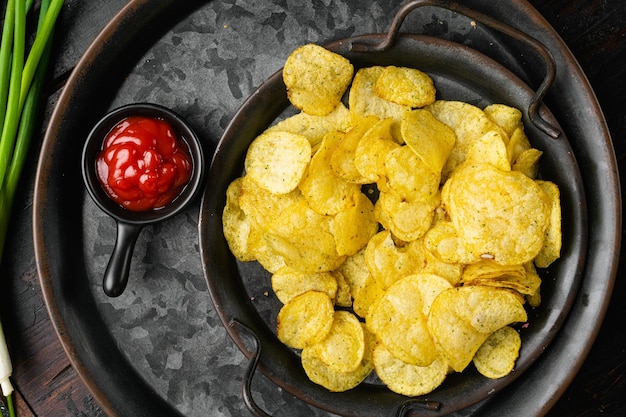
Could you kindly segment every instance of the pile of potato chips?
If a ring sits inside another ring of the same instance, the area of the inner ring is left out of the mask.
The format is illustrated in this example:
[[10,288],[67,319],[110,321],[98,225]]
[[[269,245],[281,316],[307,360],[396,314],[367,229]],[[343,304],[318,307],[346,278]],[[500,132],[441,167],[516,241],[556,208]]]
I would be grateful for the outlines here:
[[241,261],[257,261],[272,274],[271,286],[283,306],[278,314],[277,337],[289,347],[301,350],[302,366],[310,379],[332,391],[345,391],[358,385],[373,372],[394,392],[413,397],[429,393],[441,384],[449,373],[462,371],[471,363],[487,378],[501,378],[512,371],[522,343],[518,332],[510,325],[528,320],[525,305],[539,306],[541,281],[534,267],[545,268],[561,255],[561,214],[559,190],[554,183],[536,179],[540,151],[532,147],[524,132],[520,110],[496,103],[482,110],[465,102],[436,100],[433,80],[418,69],[376,66],[355,70],[349,60],[312,43],[292,52],[284,66],[283,77],[290,101],[300,112],[273,125],[251,142],[245,161],[245,175],[230,183],[223,215],[223,231],[233,254]]

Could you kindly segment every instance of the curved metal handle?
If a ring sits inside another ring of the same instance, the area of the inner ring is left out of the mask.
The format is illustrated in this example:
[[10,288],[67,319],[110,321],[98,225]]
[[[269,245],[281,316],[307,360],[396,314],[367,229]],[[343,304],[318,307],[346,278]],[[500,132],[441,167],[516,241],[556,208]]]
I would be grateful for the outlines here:
[[116,297],[122,294],[127,285],[132,256],[133,250],[138,236],[143,226],[117,221],[117,236],[114,249],[106,269],[103,280],[103,288],[105,293],[110,297]]
[[252,384],[252,380],[257,368],[261,353],[261,345],[260,340],[254,331],[242,323],[234,319],[230,323],[230,327],[236,327],[246,332],[254,340],[254,351],[252,352],[252,356],[246,370],[242,384],[242,393],[244,402],[250,413],[256,417],[273,417],[267,413],[258,406],[253,398],[251,386]]
[[531,121],[536,127],[552,138],[558,138],[561,133],[559,129],[541,117],[539,113],[539,107],[554,79],[556,74],[556,68],[554,60],[549,51],[541,42],[527,34],[486,15],[452,1],[444,0],[413,0],[408,2],[398,10],[387,35],[382,42],[376,45],[371,45],[360,43],[351,44],[351,50],[355,52],[365,52],[384,51],[393,45],[405,17],[416,8],[426,6],[432,6],[444,8],[459,13],[484,24],[517,40],[524,42],[533,48],[542,58],[546,67],[546,74],[542,82],[535,92],[528,109],[528,114]]

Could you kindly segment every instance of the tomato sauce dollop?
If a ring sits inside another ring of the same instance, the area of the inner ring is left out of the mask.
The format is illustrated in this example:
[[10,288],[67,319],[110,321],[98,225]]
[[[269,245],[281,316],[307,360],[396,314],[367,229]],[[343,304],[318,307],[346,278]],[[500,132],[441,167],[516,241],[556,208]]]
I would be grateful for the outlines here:
[[170,124],[162,119],[139,116],[131,116],[119,122],[105,137],[102,148],[96,160],[96,167],[99,181],[111,199],[130,211],[145,211],[161,208],[176,198],[191,178],[193,168],[191,158],[187,149]]

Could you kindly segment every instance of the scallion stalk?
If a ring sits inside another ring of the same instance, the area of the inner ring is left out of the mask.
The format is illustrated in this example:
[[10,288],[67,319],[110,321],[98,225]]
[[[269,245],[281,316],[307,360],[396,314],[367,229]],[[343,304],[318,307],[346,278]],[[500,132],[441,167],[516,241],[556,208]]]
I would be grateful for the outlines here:
[[[0,45],[0,145],[0,262],[4,249],[11,210],[14,198],[27,155],[33,133],[36,126],[38,111],[41,106],[41,97],[49,60],[54,26],[63,4],[65,0],[42,0],[36,36],[25,63],[26,14],[34,0],[8,0]],[[0,388],[7,401],[10,417],[15,416],[12,397],[13,387],[11,383],[12,367],[6,342],[0,321]]]

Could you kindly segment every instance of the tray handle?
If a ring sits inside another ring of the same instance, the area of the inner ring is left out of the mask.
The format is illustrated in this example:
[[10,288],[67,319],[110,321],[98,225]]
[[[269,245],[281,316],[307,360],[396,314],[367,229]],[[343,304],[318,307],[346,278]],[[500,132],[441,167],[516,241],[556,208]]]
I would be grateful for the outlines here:
[[261,345],[259,337],[252,329],[235,319],[230,322],[230,327],[235,327],[250,336],[253,341],[254,346],[250,360],[246,369],[242,383],[242,395],[244,403],[251,414],[256,417],[273,417],[264,411],[256,402],[253,397],[251,388],[252,384],[252,380],[257,368],[261,353]]
[[528,114],[531,121],[536,127],[549,136],[556,139],[561,135],[561,130],[541,117],[539,110],[542,101],[555,78],[556,68],[554,60],[548,49],[543,44],[533,37],[523,32],[482,13],[461,5],[453,1],[443,0],[411,0],[401,7],[397,12],[393,20],[389,31],[383,41],[374,45],[356,42],[349,46],[352,52],[368,52],[383,51],[391,47],[395,41],[405,17],[413,10],[419,7],[428,6],[441,7],[466,16],[522,42],[526,43],[535,50],[544,61],[546,73],[542,82],[536,90],[528,108]]

